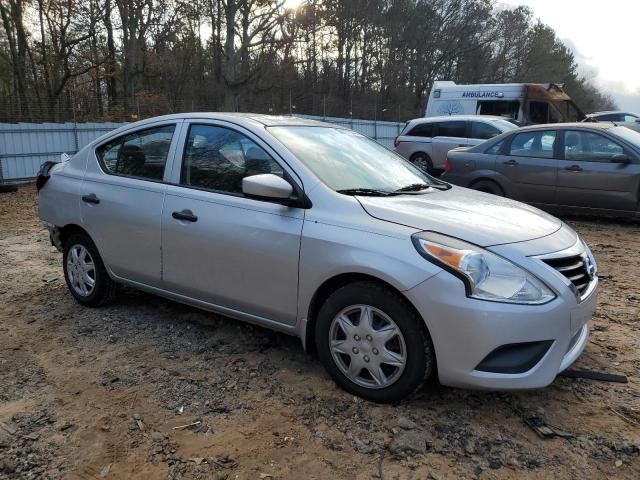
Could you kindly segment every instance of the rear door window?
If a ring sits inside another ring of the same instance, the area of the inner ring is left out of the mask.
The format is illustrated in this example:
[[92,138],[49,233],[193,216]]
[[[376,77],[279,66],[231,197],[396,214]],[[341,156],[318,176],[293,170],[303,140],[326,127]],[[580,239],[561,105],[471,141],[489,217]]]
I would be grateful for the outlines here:
[[535,131],[533,132],[525,132],[515,135],[510,146],[510,155],[522,157],[554,158],[554,150],[556,138],[556,131]]
[[501,132],[499,129],[487,123],[472,121],[471,124],[471,131],[470,138],[477,139],[482,139],[484,140],[492,138],[500,134]]
[[445,121],[440,123],[439,124],[436,132],[436,136],[445,137],[466,138],[466,121]]
[[616,122],[623,121],[622,115],[620,114],[603,114],[605,115],[601,115],[594,117],[594,118],[599,121],[607,121]]
[[428,137],[433,137],[434,123],[421,123],[414,126],[408,134],[409,136]]
[[117,138],[97,148],[96,152],[101,166],[105,173],[116,175],[133,177],[142,179],[159,181],[163,179],[164,171],[174,131],[176,125],[167,125],[160,127],[147,129]]

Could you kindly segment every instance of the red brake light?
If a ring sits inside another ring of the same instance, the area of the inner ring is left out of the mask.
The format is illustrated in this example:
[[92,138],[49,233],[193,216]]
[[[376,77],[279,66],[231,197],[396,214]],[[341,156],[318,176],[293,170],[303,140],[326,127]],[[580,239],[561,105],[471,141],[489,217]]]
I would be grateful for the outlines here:
[[451,164],[448,158],[447,158],[445,162],[444,167],[445,173],[447,173],[451,171],[452,169]]

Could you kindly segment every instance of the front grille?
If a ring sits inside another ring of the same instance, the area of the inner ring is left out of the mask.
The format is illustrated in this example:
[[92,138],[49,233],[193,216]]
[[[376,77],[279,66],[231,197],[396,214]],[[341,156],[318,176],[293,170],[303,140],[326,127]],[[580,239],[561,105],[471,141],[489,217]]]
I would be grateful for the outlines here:
[[543,261],[569,279],[581,295],[588,289],[591,279],[588,269],[586,253],[585,254],[566,257],[547,259],[543,259]]

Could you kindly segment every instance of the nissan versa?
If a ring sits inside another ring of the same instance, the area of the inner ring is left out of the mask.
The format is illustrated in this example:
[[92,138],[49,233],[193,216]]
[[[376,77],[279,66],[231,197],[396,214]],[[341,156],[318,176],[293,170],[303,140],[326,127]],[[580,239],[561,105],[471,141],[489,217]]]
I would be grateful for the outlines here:
[[435,374],[443,385],[488,389],[518,389],[544,387],[580,356],[588,341],[588,322],[595,308],[598,282],[595,262],[589,248],[571,228],[540,210],[499,197],[454,186],[426,175],[395,153],[348,129],[301,119],[253,115],[196,113],[159,117],[128,125],[92,142],[66,162],[44,164],[38,176],[40,218],[48,225],[52,242],[62,252],[65,278],[71,294],[84,306],[99,306],[113,299],[118,284],[130,285],[171,299],[300,337],[305,348],[316,352],[332,377],[343,389],[375,402],[395,402],[412,394]]

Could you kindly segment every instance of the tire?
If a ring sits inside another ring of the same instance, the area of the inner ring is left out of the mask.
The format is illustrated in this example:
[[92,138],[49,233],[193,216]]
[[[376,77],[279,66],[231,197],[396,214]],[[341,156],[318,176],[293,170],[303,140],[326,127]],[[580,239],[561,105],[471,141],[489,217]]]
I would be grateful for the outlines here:
[[[109,276],[97,249],[90,237],[85,233],[75,233],[68,238],[64,244],[63,263],[64,276],[69,290],[79,304],[89,307],[96,307],[108,304],[113,300],[117,291],[117,285]],[[93,280],[92,286],[89,280]]]
[[15,185],[0,184],[0,193],[7,193],[16,192],[18,189],[19,188]]
[[491,180],[481,180],[472,184],[471,188],[475,190],[495,195],[504,197],[505,194],[501,187],[495,182]]
[[429,155],[423,152],[419,152],[412,155],[409,161],[415,166],[421,170],[427,172],[425,173],[435,174],[432,160]]
[[[318,356],[330,375],[339,386],[348,392],[377,403],[394,403],[410,397],[424,385],[435,370],[436,360],[431,339],[422,319],[402,296],[375,282],[363,281],[349,284],[340,288],[330,295],[318,313],[315,328],[315,337]],[[372,323],[355,323],[367,309],[371,313]],[[405,359],[394,365],[386,364],[384,359]],[[378,380],[372,375],[372,371],[377,372]]]

